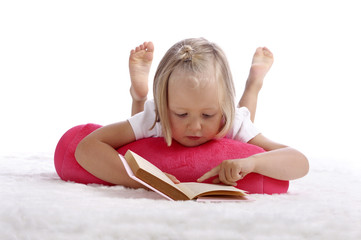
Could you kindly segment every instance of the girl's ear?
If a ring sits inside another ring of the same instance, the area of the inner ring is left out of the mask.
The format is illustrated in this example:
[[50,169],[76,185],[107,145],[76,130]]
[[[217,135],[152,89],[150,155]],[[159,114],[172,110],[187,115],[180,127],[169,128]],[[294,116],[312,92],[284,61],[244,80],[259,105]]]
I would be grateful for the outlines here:
[[221,122],[219,128],[219,132],[217,133],[221,132],[224,127],[226,123],[226,118],[224,114],[222,114],[222,117]]
[[222,122],[221,120],[222,128],[226,123],[226,118],[223,112],[222,117]]

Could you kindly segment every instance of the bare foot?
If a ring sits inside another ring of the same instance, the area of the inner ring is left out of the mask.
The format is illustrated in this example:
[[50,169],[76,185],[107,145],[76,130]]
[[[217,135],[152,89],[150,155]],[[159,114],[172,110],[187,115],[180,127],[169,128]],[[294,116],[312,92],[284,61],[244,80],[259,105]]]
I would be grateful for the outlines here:
[[247,80],[246,87],[253,91],[259,92],[262,87],[264,78],[273,64],[273,55],[271,51],[267,48],[265,47],[261,47],[257,48],[252,60],[252,63],[249,76]]
[[129,60],[129,69],[131,81],[131,85],[130,92],[132,97],[134,101],[143,101],[147,98],[148,90],[148,78],[151,65],[153,58],[154,46],[152,42],[144,42],[144,43],[132,50],[131,49]]

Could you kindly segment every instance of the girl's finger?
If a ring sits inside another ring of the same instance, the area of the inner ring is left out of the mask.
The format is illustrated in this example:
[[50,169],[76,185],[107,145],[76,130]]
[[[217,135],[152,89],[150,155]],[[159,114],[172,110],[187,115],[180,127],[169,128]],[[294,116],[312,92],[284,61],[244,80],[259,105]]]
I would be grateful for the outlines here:
[[220,179],[219,178],[215,178],[212,182],[212,183],[217,184],[221,183],[220,182]]
[[220,167],[218,164],[218,166],[212,169],[206,173],[198,179],[197,178],[197,182],[202,182],[207,179],[211,177],[215,176],[219,174]]
[[241,177],[241,176],[239,172],[236,168],[232,168],[232,172],[231,173],[232,177],[232,181],[236,182],[237,181],[242,178]]
[[230,175],[230,171],[228,170],[225,169],[227,168],[222,168],[219,173],[219,177],[220,181],[227,185],[230,185],[235,186],[236,184],[235,182],[230,179],[229,180]]

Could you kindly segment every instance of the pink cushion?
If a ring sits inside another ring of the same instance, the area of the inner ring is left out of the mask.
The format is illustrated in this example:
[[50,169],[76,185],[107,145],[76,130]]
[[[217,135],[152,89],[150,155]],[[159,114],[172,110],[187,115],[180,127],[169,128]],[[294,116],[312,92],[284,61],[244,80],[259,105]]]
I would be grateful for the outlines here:
[[[163,138],[146,138],[128,144],[118,149],[118,152],[124,155],[127,150],[130,149],[154,164],[163,171],[175,175],[181,182],[194,181],[206,172],[226,159],[244,158],[264,151],[261,147],[229,139],[221,139],[211,141],[199,146],[190,148],[183,146],[174,141],[171,147],[168,148]],[[69,130],[63,135],[58,144],[55,151],[54,161],[56,170],[61,179],[74,182],[88,184],[92,183],[108,185],[113,185],[96,177],[89,173],[78,164],[74,156],[74,153],[78,143],[86,136],[101,126],[94,124],[87,124],[74,127]],[[247,191],[250,193],[264,193],[268,194],[279,193],[286,193],[289,185],[289,181],[283,181],[271,178],[255,173],[249,173],[243,180],[239,180],[236,187]],[[210,178],[207,182],[211,182]]]

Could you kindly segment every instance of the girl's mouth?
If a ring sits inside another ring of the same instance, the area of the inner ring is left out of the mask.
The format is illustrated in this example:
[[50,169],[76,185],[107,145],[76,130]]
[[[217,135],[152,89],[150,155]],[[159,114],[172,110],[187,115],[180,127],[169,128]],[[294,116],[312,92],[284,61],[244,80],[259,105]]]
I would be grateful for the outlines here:
[[195,141],[200,139],[202,137],[194,136],[187,136],[188,139]]

